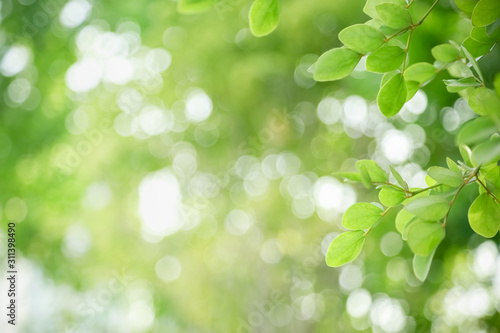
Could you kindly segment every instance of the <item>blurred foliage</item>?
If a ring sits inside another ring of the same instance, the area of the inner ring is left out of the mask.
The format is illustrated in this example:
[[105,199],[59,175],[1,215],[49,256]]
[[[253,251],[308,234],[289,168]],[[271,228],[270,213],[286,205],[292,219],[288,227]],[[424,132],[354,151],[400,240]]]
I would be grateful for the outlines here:
[[[423,183],[427,166],[446,165],[445,157],[460,158],[453,137],[460,125],[474,116],[465,100],[447,92],[440,80],[452,78],[443,71],[392,119],[383,118],[375,103],[381,75],[356,69],[350,77],[333,83],[316,83],[308,70],[323,52],[341,45],[337,35],[343,28],[368,19],[362,11],[365,1],[283,1],[279,25],[267,37],[255,38],[248,29],[251,1],[222,0],[228,7],[215,6],[201,14],[179,14],[176,1],[90,2],[83,0],[60,1],[6,0],[1,2],[0,43],[0,180],[0,205],[2,225],[17,220],[17,245],[23,257],[20,284],[23,317],[19,325],[22,332],[398,332],[496,332],[500,324],[500,270],[497,244],[475,235],[468,225],[466,211],[478,190],[464,189],[451,212],[448,227],[453,230],[439,247],[426,282],[417,281],[411,270],[410,249],[397,238],[393,213],[371,233],[358,260],[337,270],[327,267],[323,257],[331,240],[342,231],[341,216],[356,201],[377,201],[376,192],[338,181],[331,173],[353,169],[357,159],[374,158],[386,171],[391,163],[413,187]],[[411,62],[432,61],[431,47],[451,39],[460,43],[470,34],[470,20],[456,11],[454,3],[442,0],[412,38]],[[498,46],[478,61],[488,85],[500,66]],[[424,14],[432,2],[416,0],[412,7],[415,12]],[[3,229],[0,244],[7,243]]]

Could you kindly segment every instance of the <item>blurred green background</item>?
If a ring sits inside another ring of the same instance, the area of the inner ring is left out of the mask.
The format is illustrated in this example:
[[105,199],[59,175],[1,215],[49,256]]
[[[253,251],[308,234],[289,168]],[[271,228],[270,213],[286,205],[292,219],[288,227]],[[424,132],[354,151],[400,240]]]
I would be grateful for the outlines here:
[[[212,10],[194,15],[178,14],[176,1],[1,0],[0,37],[0,208],[2,249],[6,248],[6,223],[15,220],[20,263],[19,332],[497,332],[500,325],[500,265],[496,238],[486,242],[471,231],[465,214],[475,190],[463,191],[451,213],[447,238],[438,249],[428,280],[421,284],[411,270],[411,253],[393,227],[394,213],[370,234],[361,257],[340,269],[327,268],[323,258],[330,241],[342,230],[341,215],[353,202],[377,200],[374,194],[357,185],[340,183],[331,173],[352,170],[357,159],[372,158],[386,169],[392,164],[412,186],[422,186],[428,165],[445,165],[445,157],[460,158],[452,137],[460,125],[475,115],[458,95],[447,93],[440,81],[449,77],[444,73],[407,103],[400,115],[386,120],[374,104],[381,75],[364,72],[362,62],[350,78],[334,83],[315,83],[308,69],[322,52],[340,45],[336,34],[345,27],[369,19],[362,11],[365,1],[283,1],[280,26],[264,39],[252,36],[248,29],[249,0],[221,0]],[[412,37],[411,62],[432,61],[430,47],[451,40],[462,42],[469,34],[471,23],[457,13],[449,0],[443,0]],[[499,47],[479,61],[485,75],[499,70]],[[431,1],[416,0],[411,11],[418,18],[430,7]],[[0,251],[1,263],[6,262],[6,251]]]

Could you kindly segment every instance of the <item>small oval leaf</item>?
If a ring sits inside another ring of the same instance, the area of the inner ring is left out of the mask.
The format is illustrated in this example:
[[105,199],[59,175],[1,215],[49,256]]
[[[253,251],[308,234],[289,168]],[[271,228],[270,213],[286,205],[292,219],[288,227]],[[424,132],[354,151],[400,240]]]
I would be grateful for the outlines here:
[[349,207],[343,216],[342,220],[342,224],[345,228],[355,230],[365,230],[373,226],[377,221],[381,219],[383,211],[382,209],[372,204],[363,202],[361,203],[357,203]]
[[264,36],[272,32],[277,26],[279,22],[280,12],[280,0],[255,0],[252,5],[250,9],[249,16],[249,21],[250,29],[255,36]]
[[321,56],[313,67],[314,78],[317,82],[338,80],[348,76],[354,69],[360,60],[361,59],[361,55],[347,48],[336,48],[326,52]]
[[431,196],[417,198],[406,205],[405,209],[426,221],[437,221],[443,218],[447,213],[450,207],[450,203],[442,197],[433,195]]
[[377,99],[377,103],[380,110],[386,117],[392,117],[396,115],[401,109],[404,105],[406,101],[407,93],[407,89],[404,77],[400,74],[396,74],[384,85],[383,85],[378,94]]
[[500,204],[494,200],[491,196],[485,193],[477,197],[469,208],[468,215],[469,223],[472,229],[481,236],[488,238],[494,237],[497,233],[500,227]]
[[349,232],[345,232],[336,237],[331,243],[328,249],[326,256],[326,261],[327,265],[333,267],[337,267],[352,261],[358,257],[362,249],[365,239],[365,233],[362,231],[353,231]]
[[348,27],[344,29],[340,32],[338,36],[340,41],[344,44],[349,48],[358,53],[365,54],[374,50],[380,47],[384,42],[385,37],[381,32],[374,28],[368,25],[362,24],[357,24]]
[[443,225],[435,222],[431,222],[417,221],[409,226],[408,235],[408,243],[412,251],[416,254],[420,256],[428,256],[436,249],[440,242],[444,239],[445,235],[445,231]]

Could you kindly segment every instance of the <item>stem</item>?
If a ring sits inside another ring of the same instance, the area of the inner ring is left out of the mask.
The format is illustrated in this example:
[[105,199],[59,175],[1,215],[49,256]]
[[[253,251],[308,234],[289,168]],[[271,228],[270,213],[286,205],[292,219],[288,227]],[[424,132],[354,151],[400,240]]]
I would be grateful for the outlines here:
[[410,29],[410,27],[405,27],[407,28],[404,28],[395,33],[384,40],[385,43],[387,43],[387,42],[395,37],[396,37],[404,33]]
[[404,49],[405,55],[405,56],[402,69],[402,74],[404,74],[404,72],[407,67],[408,54],[409,48],[410,43],[412,36],[414,30],[412,28],[409,33],[409,34],[405,50]]
[[444,217],[443,224],[443,229],[446,225],[447,219],[450,212],[458,196],[461,191],[466,185],[470,183],[471,179],[477,176],[478,173],[481,166],[480,164],[468,177],[464,179],[463,183],[461,185],[457,190],[450,203],[450,207],[447,212],[446,216]]
[[403,192],[408,193],[405,189],[394,184],[387,182],[371,182],[371,184],[376,185],[381,185],[390,186],[398,190]]
[[411,0],[406,6],[406,8],[409,8],[414,2],[414,0]]
[[413,28],[422,24],[423,22],[427,17],[430,13],[435,7],[439,1],[440,0],[436,0],[429,9],[424,15],[421,19],[420,21],[419,21],[411,27]]
[[423,192],[430,190],[434,188],[436,188],[443,185],[444,184],[437,184],[433,185],[426,188],[411,192],[412,196],[416,195]]
[[486,186],[478,177],[477,179],[476,179],[481,186],[485,189],[486,193],[492,197],[493,199],[499,203],[500,203],[500,201]]
[[[365,236],[380,222],[380,218],[378,221],[365,232],[364,235]],[[386,215],[390,210],[390,209],[394,207],[388,207],[385,211],[381,213],[381,215],[382,217]]]

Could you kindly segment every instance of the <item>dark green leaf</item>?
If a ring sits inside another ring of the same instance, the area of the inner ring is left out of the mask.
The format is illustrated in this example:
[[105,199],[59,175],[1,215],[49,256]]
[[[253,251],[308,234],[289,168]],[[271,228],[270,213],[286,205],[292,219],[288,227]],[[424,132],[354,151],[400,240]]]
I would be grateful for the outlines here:
[[482,43],[473,39],[474,38],[468,37],[463,43],[463,47],[468,50],[473,57],[479,57],[489,52],[493,46],[495,42],[486,43]]
[[380,47],[384,42],[385,37],[381,32],[374,28],[370,26],[363,24],[358,24],[347,27],[340,32],[338,36],[340,41],[348,47],[354,51],[363,54],[370,52]]
[[372,204],[368,203],[356,203],[348,208],[344,214],[342,220],[342,224],[345,228],[355,230],[364,230],[368,229],[374,225],[377,221],[381,219],[383,211],[382,209]]
[[279,22],[280,12],[280,0],[255,0],[252,5],[250,9],[249,16],[249,21],[250,29],[255,36],[263,36],[268,34],[272,32],[277,26]]
[[436,249],[440,242],[444,239],[445,235],[445,231],[443,226],[441,223],[431,222],[418,221],[409,225],[408,236],[408,243],[412,251],[416,254],[420,256],[428,256]]
[[397,114],[401,109],[404,105],[406,101],[407,93],[406,83],[404,78],[401,74],[397,74],[390,79],[387,83],[383,85],[378,94],[377,99],[377,103],[380,110],[386,117],[391,117]]
[[362,231],[353,231],[349,232],[345,232],[336,237],[331,243],[328,249],[326,256],[326,261],[327,265],[333,267],[337,267],[352,261],[358,257],[362,249],[365,239],[365,233]]
[[477,197],[470,207],[468,213],[469,224],[474,231],[483,237],[490,238],[496,235],[500,227],[500,205],[488,194],[484,193]]
[[468,14],[470,14],[472,13],[474,8],[479,0],[454,0],[455,3],[458,8],[462,11]]
[[337,48],[325,52],[317,61],[313,68],[314,78],[317,81],[331,81],[341,79],[349,75],[355,68],[361,58],[361,55],[346,48]]

